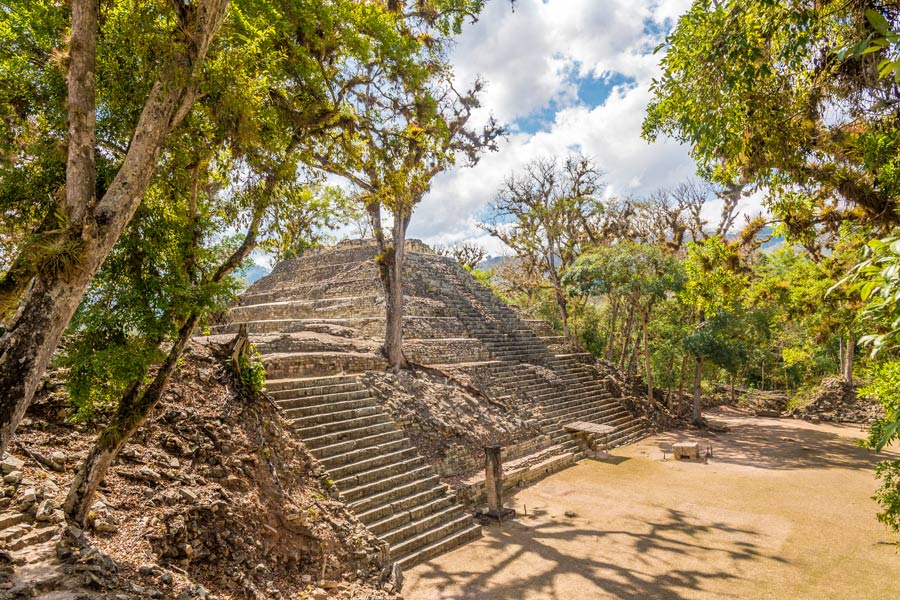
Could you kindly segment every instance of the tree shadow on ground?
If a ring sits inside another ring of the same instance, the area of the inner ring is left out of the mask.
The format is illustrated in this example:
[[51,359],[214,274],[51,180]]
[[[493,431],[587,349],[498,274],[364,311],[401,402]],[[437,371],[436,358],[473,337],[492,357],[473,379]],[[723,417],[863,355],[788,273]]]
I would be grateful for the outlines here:
[[660,434],[659,459],[665,454],[672,461],[671,444],[678,441],[696,441],[700,443],[701,462],[709,444],[713,448],[711,462],[740,465],[775,470],[798,469],[827,469],[832,468],[870,470],[880,460],[900,457],[895,451],[876,453],[856,446],[856,439],[860,429],[858,425],[836,424],[798,428],[795,421],[767,418],[747,419],[744,414],[740,420],[729,418],[734,416],[730,411],[719,411],[713,414],[713,421],[727,425],[728,431],[720,433],[712,432],[684,431],[667,432]]
[[[760,534],[754,530],[735,527],[723,522],[700,522],[677,510],[669,509],[663,519],[645,522],[644,532],[579,528],[567,521],[550,519],[544,510],[528,513],[540,522],[533,527],[517,521],[491,530],[486,554],[501,557],[495,564],[481,566],[479,570],[447,570],[432,561],[417,568],[419,585],[440,588],[440,599],[514,600],[525,597],[552,600],[570,600],[570,592],[557,589],[558,578],[567,577],[570,586],[574,579],[581,578],[590,582],[582,599],[588,600],[591,588],[620,599],[633,600],[652,598],[679,600],[704,589],[706,581],[740,579],[733,568],[703,567],[704,564],[722,566],[722,553],[732,566],[744,561],[762,561],[785,562],[777,557],[764,555],[754,541]],[[593,542],[597,538],[609,538],[617,552],[606,556],[570,556],[558,547],[574,544]],[[535,567],[524,574],[515,564],[523,560]],[[687,563],[685,568],[676,568],[679,562]]]

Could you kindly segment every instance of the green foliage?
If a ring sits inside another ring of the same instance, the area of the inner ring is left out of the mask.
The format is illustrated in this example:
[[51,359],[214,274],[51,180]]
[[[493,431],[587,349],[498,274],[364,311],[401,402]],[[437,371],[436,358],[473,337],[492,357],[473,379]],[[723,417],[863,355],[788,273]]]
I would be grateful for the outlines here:
[[565,276],[564,281],[575,294],[586,295],[616,294],[625,296],[637,305],[649,303],[665,298],[668,293],[679,291],[684,284],[684,272],[680,262],[672,255],[657,247],[624,241],[612,246],[603,246],[581,255]]
[[604,330],[604,324],[603,313],[593,304],[587,303],[583,310],[577,315],[576,322],[576,327],[578,334],[579,341],[584,348],[596,356],[602,356],[607,342],[607,336],[611,333]]
[[467,266],[462,267],[480,284],[491,289],[491,282],[493,275],[491,269],[483,270]]
[[882,13],[868,8],[865,12],[866,19],[874,30],[865,37],[854,44],[845,46],[837,52],[837,58],[843,61],[851,57],[858,60],[867,54],[878,53],[885,57],[878,63],[878,74],[880,78],[892,77],[894,81],[900,83],[900,61],[897,57],[900,53],[900,32],[891,29],[891,25]]
[[719,236],[713,236],[701,243],[691,242],[687,249],[687,256],[684,266],[686,277],[683,294],[687,303],[693,305],[700,311],[714,312],[721,309],[730,310],[737,306],[747,287],[749,281],[737,247],[727,243]]
[[876,421],[871,430],[867,442],[868,446],[879,451],[894,440],[900,439],[900,359],[893,359],[873,366],[870,372],[871,382],[858,391],[859,395],[874,398],[882,404],[885,412],[885,417]]
[[99,415],[108,413],[115,409],[119,400],[135,381],[143,381],[150,366],[163,358],[163,354],[154,346],[146,344],[141,340],[127,337],[119,330],[93,331],[82,336],[65,348],[65,357],[61,362],[70,368],[66,382],[69,398],[76,409],[75,419],[79,421],[89,420]]
[[261,355],[252,345],[249,351],[239,354],[237,364],[231,364],[242,392],[252,397],[256,397],[261,393],[265,386],[266,380],[266,370]]
[[749,352],[748,346],[750,341],[745,338],[748,323],[745,315],[740,312],[718,309],[711,317],[704,321],[696,331],[684,338],[683,345],[693,355],[703,357],[731,374],[736,374],[747,360]]
[[881,505],[883,510],[877,514],[877,519],[896,533],[900,533],[900,461],[882,461],[875,466],[875,475],[883,484],[872,498]]
[[[861,218],[880,223],[898,222],[896,181],[888,174],[896,169],[896,154],[861,151],[874,145],[884,147],[884,140],[871,140],[872,136],[894,138],[898,130],[895,82],[886,76],[896,56],[895,32],[898,15],[896,7],[883,4],[877,18],[867,3],[836,3],[801,0],[774,2],[767,0],[696,0],[666,40],[661,77],[652,83],[654,98],[649,105],[643,131],[648,140],[666,134],[688,145],[703,174],[721,183],[739,182],[765,186],[769,207],[798,242],[809,241],[816,231],[836,231],[844,218]],[[839,51],[868,38],[860,52]],[[871,43],[877,38],[889,44]]]
[[[858,391],[859,395],[875,398],[882,404],[885,412],[884,418],[876,419],[870,428],[865,445],[879,452],[886,446],[900,439],[900,359],[895,358],[873,367],[870,373],[871,382]],[[881,505],[882,510],[877,516],[878,520],[900,534],[900,460],[881,461],[875,468],[876,478],[881,481],[881,486],[873,498]]]
[[270,214],[271,220],[268,226],[268,235],[259,245],[261,249],[268,252],[275,261],[299,257],[305,252],[319,245],[327,237],[327,232],[360,216],[358,204],[342,190],[332,187],[316,187],[300,186],[293,182],[287,182],[278,186],[272,193],[280,197],[280,201],[272,203]]
[[[388,6],[352,0],[274,2],[233,2],[196,81],[198,99],[158,157],[154,178],[137,213],[96,277],[70,326],[69,337],[58,363],[71,369],[70,394],[82,415],[108,408],[114,397],[143,379],[190,315],[219,311],[234,295],[238,284],[231,274],[257,244],[280,258],[298,255],[323,240],[326,230],[359,211],[346,194],[317,183],[324,175],[309,168],[360,157],[343,150],[366,148],[363,133],[382,126],[390,137],[398,120],[420,123],[443,140],[446,122],[437,115],[431,84],[450,75],[441,59],[446,37],[482,6],[476,0],[442,0],[430,3],[426,13],[412,11],[402,18]],[[12,2],[0,9],[18,18],[0,23],[1,47],[21,49],[14,55],[0,52],[0,108],[4,135],[0,157],[0,209],[0,219],[10,219],[8,247],[24,252],[23,240],[47,240],[41,268],[78,268],[77,253],[66,237],[28,234],[45,216],[54,214],[65,167],[65,66],[53,57],[63,49],[69,18],[65,2]],[[177,7],[168,2],[114,2],[103,5],[97,53],[97,190],[100,197],[120,165],[148,91],[169,65],[179,45]],[[389,102],[364,115],[358,103],[376,86],[400,97],[410,90],[422,102],[415,113],[398,114]],[[383,164],[391,177],[397,164]]]
[[94,280],[90,289],[70,325],[71,335],[58,359],[58,364],[71,370],[67,383],[70,397],[82,418],[112,408],[116,399],[136,381],[142,381],[151,366],[162,358],[161,344],[176,335],[181,324],[192,311],[220,311],[232,297],[238,284],[232,277],[216,283],[200,284],[198,278],[214,269],[232,247],[230,239],[203,245],[194,244],[197,228],[204,225],[181,211],[177,205],[148,198]]
[[863,320],[874,332],[860,338],[861,342],[872,346],[873,355],[877,355],[883,349],[896,347],[900,338],[900,238],[891,237],[869,241],[867,245],[864,260],[856,266],[853,273],[847,280],[852,283],[851,289],[857,293],[865,304],[862,313]]

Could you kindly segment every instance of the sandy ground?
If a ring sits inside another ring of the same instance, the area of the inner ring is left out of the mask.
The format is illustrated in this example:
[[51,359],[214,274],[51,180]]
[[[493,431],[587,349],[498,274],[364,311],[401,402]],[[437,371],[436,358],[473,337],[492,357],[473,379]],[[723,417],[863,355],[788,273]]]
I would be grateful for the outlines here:
[[[900,599],[900,549],[888,530],[874,519],[878,507],[871,497],[877,486],[871,468],[878,459],[900,457],[896,451],[875,455],[855,446],[855,440],[865,435],[857,426],[814,425],[799,421],[745,417],[734,410],[711,413],[712,420],[730,428],[706,441],[685,433],[662,434],[614,451],[608,461],[588,460],[520,491],[507,502],[520,513],[514,522],[484,528],[484,538],[408,571],[403,595],[409,600],[457,599],[586,600],[606,598],[645,599],[731,598]],[[695,462],[662,460],[674,441],[700,441],[703,448],[712,444],[713,459]]]

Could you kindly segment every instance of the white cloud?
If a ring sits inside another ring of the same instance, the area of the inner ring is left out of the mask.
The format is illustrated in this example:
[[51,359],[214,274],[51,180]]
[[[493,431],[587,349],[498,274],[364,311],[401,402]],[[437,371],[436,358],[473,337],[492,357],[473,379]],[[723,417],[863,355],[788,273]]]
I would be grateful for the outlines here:
[[[574,149],[594,158],[605,171],[610,193],[621,196],[638,195],[685,180],[696,170],[685,149],[667,140],[648,145],[639,134],[649,96],[649,84],[658,71],[658,57],[651,53],[664,34],[690,5],[690,0],[546,0],[517,0],[514,13],[506,0],[489,1],[480,21],[463,32],[452,57],[459,80],[469,82],[480,75],[488,81],[482,105],[504,123],[549,111],[548,124],[534,134],[515,130],[497,153],[485,156],[474,169],[457,168],[439,176],[411,222],[410,235],[434,243],[448,244],[465,239],[486,240],[477,224],[504,177],[535,158],[565,154]],[[629,83],[613,86],[602,105],[588,106],[578,100],[577,79],[608,78],[614,76]],[[501,247],[491,239],[492,251]]]

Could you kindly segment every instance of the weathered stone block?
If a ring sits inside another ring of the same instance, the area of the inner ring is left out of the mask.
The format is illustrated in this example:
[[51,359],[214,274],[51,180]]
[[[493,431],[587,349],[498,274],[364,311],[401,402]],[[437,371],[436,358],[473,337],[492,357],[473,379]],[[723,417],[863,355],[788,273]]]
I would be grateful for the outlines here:
[[696,460],[699,456],[699,444],[695,442],[682,442],[673,444],[673,451],[675,459]]

